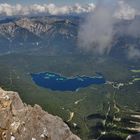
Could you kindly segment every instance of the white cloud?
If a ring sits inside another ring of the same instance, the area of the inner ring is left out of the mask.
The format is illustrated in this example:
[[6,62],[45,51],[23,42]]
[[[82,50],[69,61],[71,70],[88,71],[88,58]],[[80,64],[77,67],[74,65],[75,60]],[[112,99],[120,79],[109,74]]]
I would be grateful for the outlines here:
[[[43,5],[35,4],[27,6],[19,5],[21,4],[12,5],[5,3],[1,3],[0,6],[0,16],[5,16],[22,15],[26,15],[35,14],[44,13],[52,15],[67,14],[77,13],[76,14],[82,13],[86,13],[93,12],[95,8],[96,7],[94,3],[90,3],[85,5],[82,5],[78,4],[78,3],[73,6],[63,5],[65,6],[57,6],[54,4],[41,4]],[[118,0],[120,1],[115,0],[114,0],[115,2],[117,1],[119,4],[118,8],[115,14],[115,15],[117,18],[130,19],[134,18],[135,16],[136,15],[140,13],[138,7],[135,3],[130,1],[131,0]],[[133,0],[136,1],[138,0]],[[138,4],[139,5],[140,1]]]
[[114,7],[107,5],[104,1],[100,1],[97,5],[94,11],[86,18],[85,22],[81,25],[78,36],[79,46],[88,51],[92,51],[96,52],[100,54],[108,53],[110,51],[111,47],[111,45],[113,38],[114,35],[113,26],[116,21],[115,17],[114,19],[114,13],[113,15],[115,8],[116,10],[116,5],[112,6]]
[[128,3],[130,6],[139,11],[140,9],[140,0],[122,0],[126,2],[124,3]]
[[129,59],[140,59],[140,49],[137,48],[133,46],[130,46],[127,53]]
[[133,19],[134,19],[138,12],[137,11],[137,10],[132,7],[130,7],[132,6],[123,1],[119,1],[118,4],[118,8],[116,12],[115,13],[115,17],[122,19],[128,20]]
[[57,6],[54,4],[46,4],[40,5],[36,4],[28,6],[23,6],[19,4],[15,5],[11,5],[6,3],[2,3],[1,5],[0,3],[0,15],[3,16],[7,16],[20,15],[24,15],[35,14],[44,13],[52,15],[65,14],[79,13],[90,12],[94,10],[95,6],[93,3],[85,5],[76,4],[73,6]]
[[[126,27],[122,29],[121,26],[118,28],[113,28],[117,25],[116,24],[120,22],[120,19],[130,20],[135,18],[136,15],[139,14],[138,9],[133,8],[129,3],[125,3],[128,1],[122,0],[112,0],[112,4],[114,5],[110,5],[105,1],[107,0],[99,0],[93,12],[89,14],[84,23],[81,24],[78,36],[79,46],[86,50],[95,52],[100,54],[109,53],[112,47],[113,42],[114,44],[115,35],[119,32],[124,35],[128,35],[132,37],[139,37],[140,33],[139,27],[140,21],[140,20],[135,20],[137,19],[131,21],[131,24]],[[128,51],[133,53],[129,53],[129,57],[138,56],[138,51],[134,48]]]

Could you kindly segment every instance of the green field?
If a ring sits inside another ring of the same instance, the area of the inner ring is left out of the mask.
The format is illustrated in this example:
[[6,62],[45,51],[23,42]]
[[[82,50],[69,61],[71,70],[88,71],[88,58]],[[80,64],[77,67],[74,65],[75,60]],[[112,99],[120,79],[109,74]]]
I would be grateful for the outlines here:
[[[129,123],[132,119],[136,122],[140,122],[140,120],[130,115],[140,115],[140,98],[139,94],[140,90],[140,81],[135,81],[132,85],[126,84],[133,80],[132,76],[135,75],[128,69],[129,65],[127,63],[125,64],[107,57],[103,57],[97,58],[93,56],[44,56],[46,55],[39,56],[35,55],[15,54],[12,55],[8,55],[0,56],[0,84],[4,89],[9,90],[13,90],[19,92],[21,97],[24,102],[32,105],[37,104],[41,105],[43,109],[54,115],[57,115],[63,118],[63,119],[71,128],[74,133],[80,136],[82,140],[86,140],[96,138],[101,136],[101,134],[116,134],[125,138],[128,134],[137,132],[126,129],[126,125],[130,128],[134,128],[136,127],[135,123]],[[47,71],[55,73],[59,73],[67,77],[79,75],[94,76],[96,72],[101,72],[109,83],[102,85],[93,85],[87,88],[81,89],[76,92],[66,92],[52,91],[48,89],[42,88],[38,86],[33,82],[31,78],[30,73],[45,72],[43,71]],[[120,83],[124,83],[124,86],[116,88],[118,86],[112,86]]]
[[140,70],[130,70],[135,73],[140,73]]

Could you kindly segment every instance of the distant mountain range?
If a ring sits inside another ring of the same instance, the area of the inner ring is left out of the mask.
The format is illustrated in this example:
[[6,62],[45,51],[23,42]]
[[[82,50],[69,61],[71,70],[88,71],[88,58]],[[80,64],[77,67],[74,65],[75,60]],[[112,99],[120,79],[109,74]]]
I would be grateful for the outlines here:
[[61,46],[61,52],[63,47],[67,47],[69,51],[70,48],[71,50],[71,47],[76,45],[76,41],[78,28],[78,19],[77,19],[73,17],[69,18],[61,17],[57,17],[53,16],[55,17],[46,17],[24,18],[20,18],[12,20],[8,19],[0,22],[0,48],[1,52],[8,52],[23,51],[28,49],[28,51],[32,49],[47,48],[51,47],[51,48],[59,46]]
[[[39,16],[37,17],[16,17],[4,19],[0,21],[0,54],[11,53],[15,52],[17,53],[22,52],[38,54],[53,55],[58,55],[65,54],[63,55],[82,53],[82,50],[80,50],[77,44],[78,35],[79,23],[83,21],[83,17],[79,16],[80,17],[74,16]],[[114,57],[122,57],[124,56],[129,45],[135,45],[136,47],[140,45],[140,38],[122,34],[119,31],[115,36],[115,38],[112,45],[113,46],[111,50],[110,55]],[[121,20],[116,26],[117,30],[121,31],[121,29],[127,29],[127,26],[133,21],[129,21]],[[137,19],[139,18],[138,16]]]

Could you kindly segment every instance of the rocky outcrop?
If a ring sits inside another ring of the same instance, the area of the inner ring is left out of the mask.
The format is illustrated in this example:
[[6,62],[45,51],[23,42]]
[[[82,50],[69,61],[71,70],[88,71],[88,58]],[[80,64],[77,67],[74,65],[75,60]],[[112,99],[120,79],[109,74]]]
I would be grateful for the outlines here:
[[18,93],[10,91],[5,91],[0,88],[0,140],[80,140],[80,138],[79,138],[71,132],[68,126],[64,123],[62,119],[56,116],[54,116],[42,110],[41,106],[36,105],[32,107],[23,103],[18,94]]

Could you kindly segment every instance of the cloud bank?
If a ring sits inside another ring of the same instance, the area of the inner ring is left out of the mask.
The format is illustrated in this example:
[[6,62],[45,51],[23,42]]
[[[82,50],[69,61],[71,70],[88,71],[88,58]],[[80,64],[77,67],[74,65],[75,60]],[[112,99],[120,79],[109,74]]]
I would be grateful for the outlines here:
[[73,6],[57,6],[54,4],[46,4],[40,5],[36,4],[28,6],[23,6],[19,4],[15,5],[12,5],[5,3],[1,4],[0,5],[0,15],[3,16],[9,16],[22,15],[26,15],[35,14],[44,13],[52,15],[68,14],[72,14],[74,13],[78,14],[81,13],[85,13],[93,11],[95,7],[96,6],[92,3],[85,5],[76,4]]
[[[27,6],[24,6],[20,4],[12,5],[5,3],[1,3],[0,6],[0,16],[11,16],[22,15],[26,15],[39,14],[44,13],[52,15],[70,14],[73,14],[88,13],[92,12],[96,9],[94,8],[99,6],[99,3],[103,3],[100,1],[105,1],[103,0],[97,0],[99,1],[96,6],[94,3],[90,3],[85,5],[76,4],[72,6],[67,5],[61,6],[57,6],[54,4],[41,4],[43,5],[35,4]],[[119,18],[127,19],[131,19],[135,17],[135,15],[140,14],[140,0],[111,0],[113,1],[111,2],[116,4],[116,1],[118,1],[118,8],[115,14],[116,17]],[[108,8],[112,7],[110,6],[112,5],[108,4]]]

